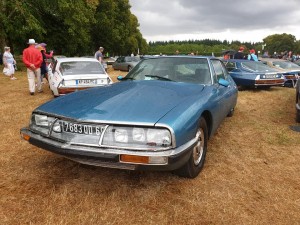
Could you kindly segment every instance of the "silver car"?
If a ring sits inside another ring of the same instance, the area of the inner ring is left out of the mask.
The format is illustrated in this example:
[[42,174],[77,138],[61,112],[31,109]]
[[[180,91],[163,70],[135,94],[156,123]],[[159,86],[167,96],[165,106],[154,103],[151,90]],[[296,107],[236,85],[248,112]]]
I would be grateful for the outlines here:
[[129,71],[140,61],[140,57],[122,56],[118,58],[117,59],[112,65],[114,69],[114,70]]

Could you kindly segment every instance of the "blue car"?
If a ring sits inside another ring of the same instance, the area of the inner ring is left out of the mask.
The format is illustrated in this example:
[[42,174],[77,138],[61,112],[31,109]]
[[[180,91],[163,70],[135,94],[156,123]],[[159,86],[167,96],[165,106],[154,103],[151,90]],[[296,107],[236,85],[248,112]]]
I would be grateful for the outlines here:
[[172,171],[181,176],[191,178],[197,177],[203,166],[207,149],[207,141],[215,132],[226,116],[232,116],[237,102],[237,88],[222,62],[218,58],[186,56],[168,56],[144,59],[131,70],[126,77],[118,77],[120,82],[77,92],[52,100],[40,106],[33,111],[29,126],[21,129],[21,136],[31,144],[81,163],[106,167],[134,170],[149,170]]
[[283,75],[276,70],[260,62],[252,61],[248,60],[232,59],[224,61],[226,67],[230,75],[233,79],[240,90],[247,88],[253,88],[258,87],[266,89],[270,88],[272,86],[283,86],[285,81]]

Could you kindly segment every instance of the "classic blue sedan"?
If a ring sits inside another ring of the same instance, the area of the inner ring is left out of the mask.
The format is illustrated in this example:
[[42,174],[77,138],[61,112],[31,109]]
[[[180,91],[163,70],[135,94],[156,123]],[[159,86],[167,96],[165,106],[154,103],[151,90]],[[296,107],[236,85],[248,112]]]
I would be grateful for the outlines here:
[[31,144],[81,163],[106,167],[134,170],[162,170],[173,171],[177,174],[184,177],[193,178],[198,175],[204,164],[207,148],[207,141],[215,132],[226,116],[232,116],[237,102],[237,88],[222,62],[218,58],[186,56],[167,56],[144,59],[128,73],[127,77],[119,77],[120,82],[101,87],[93,88],[77,92],[55,99],[44,104],[33,111],[29,126],[21,129],[21,136]]
[[253,87],[269,88],[272,86],[283,86],[284,82],[285,82],[284,78],[282,74],[276,70],[260,62],[252,61],[248,60],[232,59],[224,61],[226,67],[230,75],[233,79],[240,90],[244,89],[246,87],[255,88]]

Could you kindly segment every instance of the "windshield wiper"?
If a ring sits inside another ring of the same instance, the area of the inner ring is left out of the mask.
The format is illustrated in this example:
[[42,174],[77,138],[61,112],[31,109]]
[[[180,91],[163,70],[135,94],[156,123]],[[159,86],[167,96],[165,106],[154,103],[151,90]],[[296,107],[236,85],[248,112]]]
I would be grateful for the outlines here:
[[163,77],[156,75],[145,75],[145,77],[158,78],[156,79],[168,81],[174,81],[168,78],[164,77]]
[[120,80],[136,80],[134,78],[130,77],[124,77]]

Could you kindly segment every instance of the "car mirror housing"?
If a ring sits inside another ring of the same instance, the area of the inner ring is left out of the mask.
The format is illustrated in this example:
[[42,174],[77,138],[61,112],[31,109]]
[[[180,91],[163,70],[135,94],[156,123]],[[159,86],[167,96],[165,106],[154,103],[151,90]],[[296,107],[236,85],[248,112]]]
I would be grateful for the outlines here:
[[222,78],[220,78],[218,82],[220,85],[227,87],[229,86],[229,82],[226,80]]
[[123,75],[122,77],[121,75],[117,77],[117,80],[121,81],[123,79]]

